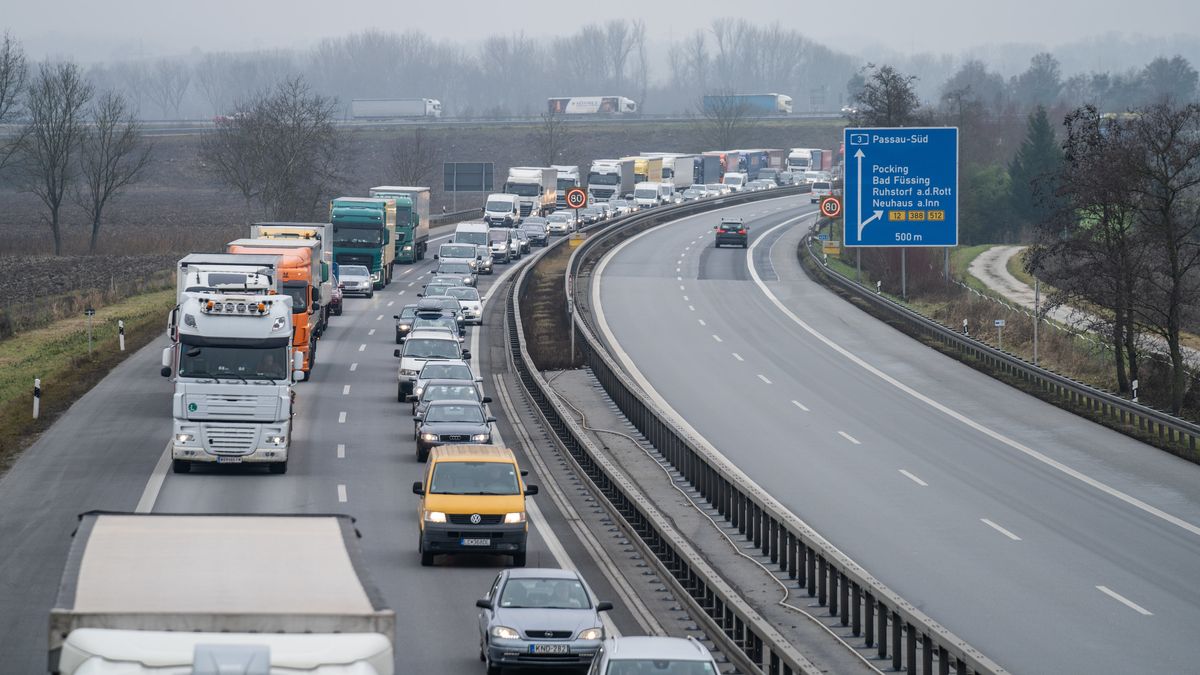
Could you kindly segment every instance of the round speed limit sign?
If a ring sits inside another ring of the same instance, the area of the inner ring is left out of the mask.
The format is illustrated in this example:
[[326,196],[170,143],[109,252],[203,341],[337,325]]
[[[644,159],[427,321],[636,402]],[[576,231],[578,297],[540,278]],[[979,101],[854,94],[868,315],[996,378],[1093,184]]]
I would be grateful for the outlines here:
[[831,196],[825,196],[820,202],[820,210],[823,215],[830,218],[838,217],[842,211],[842,206],[840,201],[837,197]]
[[587,203],[587,193],[581,189],[576,187],[569,190],[566,195],[566,202],[569,207],[575,209],[583,208]]

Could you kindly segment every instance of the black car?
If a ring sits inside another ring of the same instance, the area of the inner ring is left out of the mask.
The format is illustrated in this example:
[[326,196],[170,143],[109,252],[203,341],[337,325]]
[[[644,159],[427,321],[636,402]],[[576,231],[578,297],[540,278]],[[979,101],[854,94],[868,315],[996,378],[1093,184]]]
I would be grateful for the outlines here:
[[413,320],[416,314],[417,308],[416,304],[404,305],[399,314],[392,315],[396,322],[395,329],[395,344],[401,344],[406,336],[411,332]]
[[486,416],[482,404],[473,400],[442,400],[431,402],[417,421],[417,459],[422,462],[427,461],[430,450],[435,446],[449,444],[490,444],[492,440],[491,424],[495,422],[495,418]]
[[714,227],[715,233],[715,247],[719,248],[723,245],[728,244],[736,245],[746,248],[748,244],[748,229],[741,218],[723,218],[720,224]]
[[428,379],[420,389],[420,395],[415,392],[407,397],[412,403],[412,412],[414,419],[414,440],[419,432],[420,419],[431,403],[443,400],[465,400],[491,404],[492,398],[482,395],[479,383],[472,380],[448,379]]
[[548,239],[548,231],[545,223],[529,223],[528,220],[520,227],[527,235],[532,246],[542,247],[547,245]]

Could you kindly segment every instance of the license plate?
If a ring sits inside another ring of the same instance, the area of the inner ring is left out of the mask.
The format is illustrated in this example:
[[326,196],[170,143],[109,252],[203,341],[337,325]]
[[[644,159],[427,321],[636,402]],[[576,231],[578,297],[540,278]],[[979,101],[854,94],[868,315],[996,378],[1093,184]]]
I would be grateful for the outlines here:
[[217,463],[226,463],[233,464],[242,463],[243,458],[239,456],[217,456]]
[[537,654],[569,654],[569,645],[565,644],[534,644],[530,646],[530,653]]
[[489,546],[491,542],[489,538],[464,538],[459,541],[462,546]]

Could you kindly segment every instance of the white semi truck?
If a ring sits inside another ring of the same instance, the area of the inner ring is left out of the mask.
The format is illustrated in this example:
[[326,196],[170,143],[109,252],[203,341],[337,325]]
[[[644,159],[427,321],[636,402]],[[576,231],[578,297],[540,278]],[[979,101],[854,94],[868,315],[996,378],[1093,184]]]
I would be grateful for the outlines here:
[[352,99],[350,109],[351,117],[355,119],[378,119],[415,118],[425,117],[432,118],[441,118],[443,111],[442,104],[438,99],[418,98],[404,98],[400,99]]
[[621,198],[632,193],[635,185],[634,166],[634,159],[606,159],[593,161],[588,176],[587,186],[589,201],[607,201],[614,198]]
[[568,165],[551,165],[557,172],[557,183],[556,208],[561,209],[567,208],[566,199],[566,194],[570,189],[582,186],[579,168],[578,166]]
[[272,515],[134,514],[91,512],[82,514],[69,551],[59,590],[49,616],[48,671],[55,675],[156,675],[170,673],[238,673],[242,675],[393,675],[394,667],[395,616],[367,574],[352,518],[342,515]]
[[557,199],[557,184],[558,170],[552,167],[510,167],[502,193],[517,195],[520,203],[520,214],[522,218],[530,216],[544,216],[554,211]]
[[222,266],[210,260],[206,265],[192,255],[179,261],[179,302],[170,315],[168,329],[173,343],[162,352],[162,375],[174,381],[171,452],[174,473],[189,473],[194,463],[244,464],[264,463],[272,473],[283,474],[287,470],[292,430],[293,384],[302,378],[303,353],[293,350],[292,297],[277,292],[278,281],[264,261],[279,260],[279,256],[253,255],[225,255],[242,263]]

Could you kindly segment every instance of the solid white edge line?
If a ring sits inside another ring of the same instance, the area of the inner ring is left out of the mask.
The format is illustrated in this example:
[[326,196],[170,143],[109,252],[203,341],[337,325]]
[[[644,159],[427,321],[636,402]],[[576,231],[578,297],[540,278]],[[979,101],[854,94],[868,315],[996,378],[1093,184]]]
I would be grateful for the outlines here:
[[762,280],[753,264],[753,253],[759,243],[775,230],[815,214],[809,213],[783,222],[769,229],[757,238],[746,251],[747,261],[752,279],[766,297],[786,316],[808,333],[842,356],[905,393],[967,426],[1100,491],[1189,532],[1200,537],[1200,527],[1162,510],[1093,478],[982,424],[917,391],[844,348],[809,325],[776,297]]
[[1097,585],[1095,588],[1105,594],[1141,614],[1145,616],[1153,616],[1153,613],[1139,605],[1103,585]]
[[844,438],[850,442],[856,445],[861,445],[861,442],[843,430],[839,430],[837,433]]
[[1021,538],[1009,530],[986,518],[980,518],[981,522],[1005,536],[1014,541],[1022,541]]
[[148,513],[152,511],[162,487],[168,470],[171,464],[171,449],[172,443],[169,439],[155,466],[139,500],[135,508],[135,513]]
[[899,473],[906,477],[915,483],[923,487],[928,487],[928,483],[918,477],[914,474],[904,469],[899,469]]
[[346,485],[344,484],[338,484],[337,489],[338,501],[341,503],[345,503],[348,501]]

